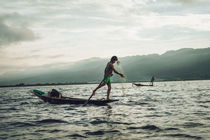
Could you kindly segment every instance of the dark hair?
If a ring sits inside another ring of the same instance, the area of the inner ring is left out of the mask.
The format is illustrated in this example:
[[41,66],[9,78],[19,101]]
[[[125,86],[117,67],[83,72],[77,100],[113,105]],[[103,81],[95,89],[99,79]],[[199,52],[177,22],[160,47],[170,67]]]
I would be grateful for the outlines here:
[[113,62],[114,61],[118,61],[118,60],[117,56],[112,56],[111,61]]

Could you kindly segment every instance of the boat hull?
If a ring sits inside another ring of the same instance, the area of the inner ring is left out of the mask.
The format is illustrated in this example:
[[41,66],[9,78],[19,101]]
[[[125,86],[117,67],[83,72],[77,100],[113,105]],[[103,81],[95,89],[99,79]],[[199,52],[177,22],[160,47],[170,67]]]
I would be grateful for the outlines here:
[[154,86],[152,85],[146,85],[134,83],[132,83],[133,85],[138,86]]
[[[44,96],[39,93],[42,91],[36,90],[32,90],[31,92],[35,95],[41,99],[45,102],[48,102],[52,104],[84,104],[87,100],[88,99],[76,98],[64,97],[60,98],[52,97]],[[118,101],[120,100],[115,99],[111,99],[113,100],[91,100],[87,103],[89,104],[100,105],[107,105],[105,104],[113,102]],[[43,91],[42,93],[44,93]]]

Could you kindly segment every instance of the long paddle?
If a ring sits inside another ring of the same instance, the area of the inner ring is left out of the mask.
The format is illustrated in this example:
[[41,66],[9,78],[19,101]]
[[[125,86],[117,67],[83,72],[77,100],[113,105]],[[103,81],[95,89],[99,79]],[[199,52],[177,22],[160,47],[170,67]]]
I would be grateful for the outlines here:
[[94,94],[92,94],[89,98],[83,105],[84,106],[86,106]]
[[[84,106],[86,106],[94,94],[92,92],[92,94],[89,98],[83,105]],[[99,86],[103,83],[103,79],[99,85]]]

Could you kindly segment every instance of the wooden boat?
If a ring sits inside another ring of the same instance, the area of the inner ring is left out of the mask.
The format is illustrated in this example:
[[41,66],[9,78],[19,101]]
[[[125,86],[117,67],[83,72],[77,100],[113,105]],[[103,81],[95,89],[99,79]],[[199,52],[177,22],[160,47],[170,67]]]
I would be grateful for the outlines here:
[[[46,93],[42,91],[38,90],[32,90],[31,92],[35,95],[41,99],[46,102],[48,102],[52,104],[84,104],[87,100],[88,99],[76,98],[64,97],[62,96],[61,98],[53,97],[48,97]],[[112,99],[110,100],[91,100],[87,103],[89,104],[100,105],[107,105],[105,104],[113,102],[118,101],[120,100],[116,99]]]
[[139,86],[154,86],[152,85],[146,85],[142,84],[138,83],[140,84],[135,83],[131,83],[134,85]]

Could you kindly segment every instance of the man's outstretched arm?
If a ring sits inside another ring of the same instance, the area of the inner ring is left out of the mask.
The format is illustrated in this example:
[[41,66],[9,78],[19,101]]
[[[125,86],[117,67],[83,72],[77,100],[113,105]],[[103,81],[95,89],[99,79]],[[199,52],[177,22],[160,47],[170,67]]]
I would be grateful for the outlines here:
[[113,65],[114,64],[110,64],[112,69],[114,72],[122,77],[124,77],[124,75],[123,74],[118,72],[119,71],[116,71]]

